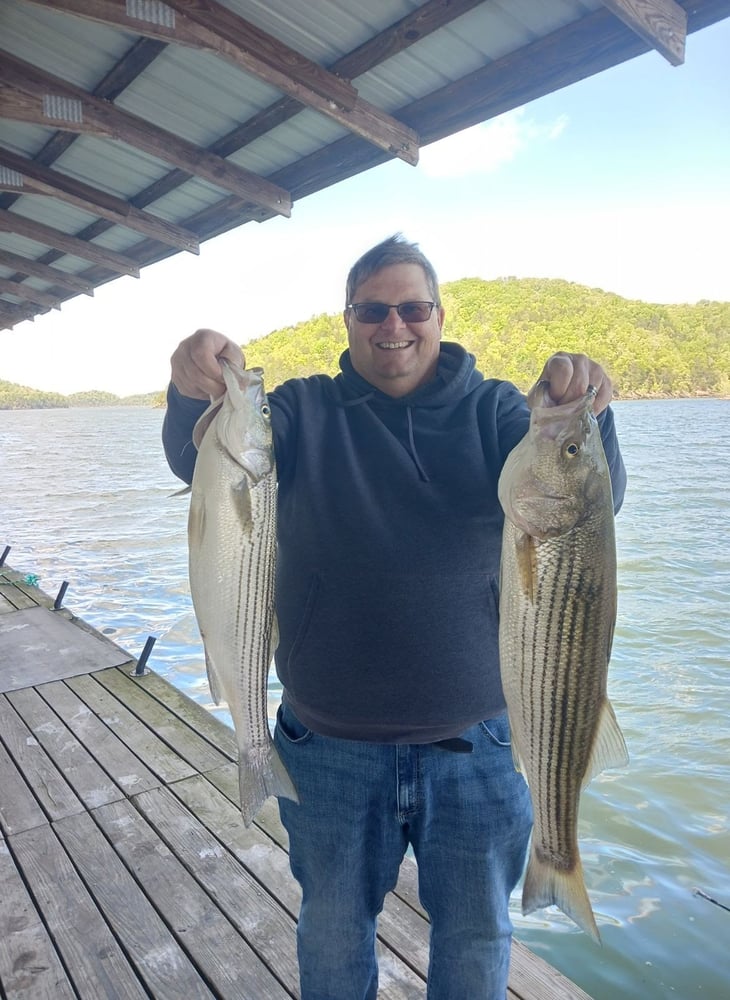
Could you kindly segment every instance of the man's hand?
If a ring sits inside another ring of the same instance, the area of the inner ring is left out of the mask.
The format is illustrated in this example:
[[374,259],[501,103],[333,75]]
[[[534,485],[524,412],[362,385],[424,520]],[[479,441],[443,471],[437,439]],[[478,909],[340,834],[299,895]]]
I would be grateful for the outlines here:
[[597,391],[593,407],[594,414],[598,414],[608,406],[611,401],[613,394],[611,381],[602,366],[582,354],[573,354],[558,352],[548,359],[535,387],[528,393],[528,402],[532,407],[539,399],[537,390],[540,383],[549,385],[548,393],[554,404],[564,404],[579,398],[587,393],[590,385]]
[[240,367],[246,366],[241,348],[226,336],[211,329],[199,329],[191,336],[182,341],[171,356],[171,380],[181,394],[188,397],[202,399],[219,398],[226,389],[218,359],[224,357]]

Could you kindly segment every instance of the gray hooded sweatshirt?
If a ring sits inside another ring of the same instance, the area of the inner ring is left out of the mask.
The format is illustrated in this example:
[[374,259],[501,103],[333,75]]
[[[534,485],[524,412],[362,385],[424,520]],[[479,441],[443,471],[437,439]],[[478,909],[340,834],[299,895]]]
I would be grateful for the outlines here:
[[[341,373],[334,379],[321,375],[287,381],[270,393],[279,488],[276,605],[281,640],[274,659],[286,700],[304,725],[318,733],[341,738],[394,743],[422,743],[454,738],[475,723],[505,711],[498,660],[498,580],[503,518],[496,487],[506,456],[527,430],[530,415],[523,395],[509,382],[484,378],[475,368],[475,358],[458,345],[443,342],[436,379],[407,396],[393,398],[379,391],[354,371],[347,351],[341,356]],[[170,466],[179,477],[190,482],[196,453],[190,442],[192,426],[206,404],[184,398],[171,386],[163,438]],[[610,408],[598,417],[618,511],[624,496],[625,474]]]

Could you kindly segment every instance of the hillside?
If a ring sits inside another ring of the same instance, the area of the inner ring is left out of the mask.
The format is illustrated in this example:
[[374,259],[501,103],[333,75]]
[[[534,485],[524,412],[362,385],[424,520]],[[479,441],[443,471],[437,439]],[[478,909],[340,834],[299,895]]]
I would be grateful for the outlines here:
[[[534,381],[545,359],[557,349],[587,353],[608,368],[618,396],[629,397],[695,396],[730,396],[730,303],[702,302],[692,305],[659,305],[624,299],[617,295],[561,280],[508,278],[489,281],[473,277],[442,285],[442,297],[446,312],[444,339],[459,341],[477,357],[479,369],[488,377],[508,378],[525,391]],[[272,387],[284,379],[317,371],[335,374],[345,341],[341,314],[323,314],[244,345],[248,364],[259,365],[267,372],[267,384]]]
[[[525,391],[535,380],[545,359],[557,349],[586,353],[602,363],[610,373],[619,398],[681,396],[730,396],[730,303],[705,301],[690,305],[658,305],[630,299],[563,280],[506,278],[489,281],[477,278],[466,278],[441,286],[446,315],[444,339],[459,341],[477,357],[478,366],[485,376],[509,379]],[[321,372],[335,374],[346,341],[341,314],[323,314],[271,333],[244,346],[248,364],[264,367],[269,389],[287,378]],[[163,392],[124,398],[97,391],[66,396],[44,392],[0,381],[0,408],[132,405],[165,405]]]
[[79,408],[121,406],[164,406],[164,391],[123,397],[105,391],[93,390],[66,395],[35,389],[0,379],[0,409],[36,409],[81,407]]

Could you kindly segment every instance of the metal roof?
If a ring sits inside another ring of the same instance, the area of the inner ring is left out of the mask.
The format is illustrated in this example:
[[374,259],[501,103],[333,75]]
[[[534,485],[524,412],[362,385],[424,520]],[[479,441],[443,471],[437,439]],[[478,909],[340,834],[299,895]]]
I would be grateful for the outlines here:
[[200,242],[250,221],[289,215],[296,200],[397,156],[415,165],[420,147],[655,48],[675,65],[683,62],[685,35],[730,16],[730,0],[540,0],[260,0],[0,0],[0,329],[11,327],[124,274],[138,274],[143,266],[179,252],[197,252]]

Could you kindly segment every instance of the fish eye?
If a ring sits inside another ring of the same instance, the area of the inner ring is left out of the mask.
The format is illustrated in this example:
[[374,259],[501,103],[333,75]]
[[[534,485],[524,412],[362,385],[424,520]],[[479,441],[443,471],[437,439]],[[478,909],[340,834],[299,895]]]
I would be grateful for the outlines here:
[[270,408],[268,404],[263,404],[261,407],[261,412],[264,417],[268,418],[271,414]]
[[574,442],[570,442],[565,448],[565,452],[569,457],[573,457],[579,453],[580,449],[578,444]]

